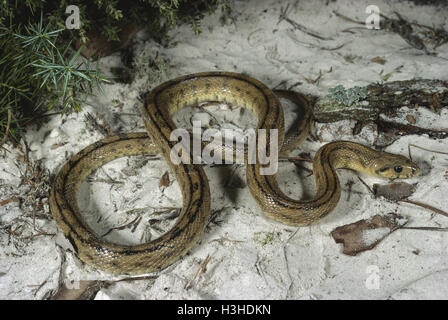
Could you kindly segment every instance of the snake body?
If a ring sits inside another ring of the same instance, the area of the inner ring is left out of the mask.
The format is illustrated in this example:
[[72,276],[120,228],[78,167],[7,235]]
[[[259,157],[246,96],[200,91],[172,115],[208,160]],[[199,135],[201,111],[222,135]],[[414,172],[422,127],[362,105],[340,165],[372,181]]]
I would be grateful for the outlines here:
[[[306,98],[297,93],[280,91],[276,94],[259,81],[245,75],[227,72],[206,72],[184,76],[159,85],[146,96],[143,111],[143,117],[147,132],[122,134],[103,139],[87,147],[72,157],[61,169],[57,175],[50,192],[50,209],[60,229],[72,245],[73,249],[81,260],[97,268],[116,274],[138,274],[162,270],[187,253],[198,240],[209,219],[210,203],[210,193],[207,178],[200,164],[182,164],[174,165],[169,156],[175,142],[170,141],[170,134],[177,128],[170,117],[181,108],[209,101],[222,101],[244,107],[254,112],[259,119],[257,129],[266,129],[269,136],[269,129],[278,129],[278,143],[281,153],[286,153],[295,148],[306,136],[311,124],[311,111]],[[182,193],[183,205],[179,218],[173,228],[157,239],[144,244],[133,246],[119,245],[103,241],[90,229],[78,209],[76,198],[77,191],[85,178],[101,165],[119,157],[155,153],[162,154],[178,182]],[[335,141],[320,148],[314,157],[313,168],[317,192],[315,198],[308,200],[295,200],[288,197],[278,187],[275,175],[262,175],[260,169],[264,166],[258,161],[254,164],[248,164],[246,172],[248,185],[252,195],[264,213],[274,219],[290,225],[303,226],[314,223],[332,211],[339,200],[341,189],[335,168],[347,168],[386,178],[406,178],[418,174],[419,168],[403,156],[377,151],[353,142]],[[294,101],[304,108],[304,114],[295,131],[285,137],[283,111],[277,95]],[[267,149],[270,140],[266,139]]]

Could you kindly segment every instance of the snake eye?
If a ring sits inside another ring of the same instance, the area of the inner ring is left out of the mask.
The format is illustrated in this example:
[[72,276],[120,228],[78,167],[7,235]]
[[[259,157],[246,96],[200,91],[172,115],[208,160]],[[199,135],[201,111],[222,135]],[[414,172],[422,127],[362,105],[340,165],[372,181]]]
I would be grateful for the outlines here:
[[403,168],[400,166],[395,166],[394,169],[395,172],[398,173],[402,172]]

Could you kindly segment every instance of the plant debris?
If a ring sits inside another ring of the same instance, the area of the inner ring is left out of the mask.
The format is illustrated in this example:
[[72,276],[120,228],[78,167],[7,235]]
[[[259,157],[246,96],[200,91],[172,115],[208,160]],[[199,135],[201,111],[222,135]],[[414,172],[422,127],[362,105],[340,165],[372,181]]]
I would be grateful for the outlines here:
[[386,185],[374,184],[373,187],[373,192],[375,196],[382,196],[388,199],[393,200],[400,200],[406,198],[410,196],[414,193],[416,189],[414,184],[410,184],[405,182],[395,182],[397,183],[384,184]]
[[416,123],[415,117],[409,114],[407,116],[406,114],[406,119],[409,123],[413,125],[414,124]]
[[343,254],[354,256],[361,252],[373,249],[375,246],[391,233],[405,225],[408,221],[407,219],[399,215],[392,213],[385,215],[376,215],[370,219],[366,220],[364,219],[351,224],[338,227],[331,232],[331,234],[336,243],[342,243],[344,248],[343,249]]
[[439,139],[444,139],[448,137],[448,129],[437,130],[425,128],[409,124],[403,124],[395,122],[383,120],[378,118],[375,122],[378,126],[378,131],[395,135],[399,136],[412,134],[419,135],[427,134],[429,137]]
[[159,188],[168,187],[170,184],[169,174],[168,171],[165,171],[165,172],[162,176],[159,182]]
[[371,61],[378,64],[384,65],[387,61],[384,59],[378,56],[377,56],[373,58],[372,57]]
[[108,284],[104,281],[92,280],[84,280],[73,283],[73,287],[69,288],[66,284],[61,285],[57,293],[51,297],[51,300],[92,300],[98,292]]
[[281,13],[277,24],[284,20],[286,21],[293,26],[293,28],[301,31],[313,37],[317,38],[321,40],[334,40],[330,37],[326,37],[319,34],[315,31],[308,28],[298,23],[287,17],[287,13],[289,8],[289,2],[288,4],[283,10],[283,6],[281,9]]
[[[428,50],[424,42],[425,41],[433,44],[433,49],[447,42],[448,42],[448,33],[442,29],[438,29],[415,23],[411,23],[404,19],[396,10],[394,13],[398,19],[393,19],[381,14],[382,19],[380,28],[385,31],[394,33],[398,35],[412,47],[416,49],[424,51],[427,54],[431,54]],[[345,20],[356,24],[363,25],[364,23],[345,16],[335,11],[333,11],[336,15]],[[424,28],[423,33],[413,29],[415,25],[417,28]]]
[[191,289],[194,285],[195,282],[199,276],[207,272],[207,265],[210,261],[212,256],[208,255],[207,256],[204,260],[200,265],[197,270],[193,278],[185,285],[184,289],[187,290]]

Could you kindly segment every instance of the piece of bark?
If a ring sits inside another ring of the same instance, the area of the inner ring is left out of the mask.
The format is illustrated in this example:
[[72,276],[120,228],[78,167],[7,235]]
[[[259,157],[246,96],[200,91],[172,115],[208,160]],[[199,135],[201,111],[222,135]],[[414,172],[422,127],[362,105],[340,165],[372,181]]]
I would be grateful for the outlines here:
[[393,115],[396,109],[406,106],[413,109],[415,106],[428,108],[436,113],[440,113],[440,109],[448,105],[448,81],[425,79],[414,79],[416,80],[397,81],[393,81],[381,84],[377,83],[372,84],[364,88],[365,92],[365,97],[359,99],[353,103],[345,104],[332,93],[317,100],[314,106],[314,117],[319,122],[332,122],[347,119],[351,119],[359,121],[366,121],[378,119],[379,114]]
[[366,220],[361,220],[354,223],[335,228],[331,233],[336,243],[343,243],[343,254],[354,256],[361,252],[372,249],[380,242],[391,233],[405,225],[408,221],[407,219],[399,215],[392,213],[385,215],[376,215],[370,219]]

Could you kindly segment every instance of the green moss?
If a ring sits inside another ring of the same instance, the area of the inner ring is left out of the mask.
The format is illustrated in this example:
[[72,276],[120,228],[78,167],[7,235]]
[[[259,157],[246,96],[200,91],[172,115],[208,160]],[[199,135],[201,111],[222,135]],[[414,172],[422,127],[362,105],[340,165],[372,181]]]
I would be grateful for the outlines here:
[[346,89],[341,85],[329,89],[328,97],[333,100],[340,104],[347,106],[351,106],[356,103],[366,98],[367,96],[367,87],[362,87],[356,86],[352,88]]
[[279,232],[258,232],[254,234],[253,240],[257,242],[263,246],[272,244],[275,242],[276,238],[278,238],[280,234]]

